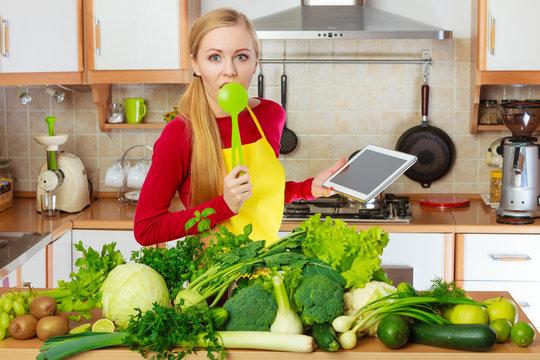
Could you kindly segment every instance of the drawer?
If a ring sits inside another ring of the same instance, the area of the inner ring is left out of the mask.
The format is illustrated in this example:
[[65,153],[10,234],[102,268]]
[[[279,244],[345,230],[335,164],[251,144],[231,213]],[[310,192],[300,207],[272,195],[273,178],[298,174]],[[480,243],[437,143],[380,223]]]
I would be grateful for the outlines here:
[[527,316],[537,329],[540,328],[540,282],[525,282],[481,281],[463,281],[463,289],[470,291],[508,291]]
[[467,234],[465,237],[464,254],[464,278],[459,280],[534,281],[540,281],[540,235],[530,234],[511,235],[509,234]]

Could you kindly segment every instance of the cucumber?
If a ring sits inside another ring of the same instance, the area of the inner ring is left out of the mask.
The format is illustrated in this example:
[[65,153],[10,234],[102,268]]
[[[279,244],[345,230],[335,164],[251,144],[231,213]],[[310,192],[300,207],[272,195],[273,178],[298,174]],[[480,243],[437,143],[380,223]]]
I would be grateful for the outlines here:
[[496,343],[496,333],[490,326],[483,324],[410,324],[410,331],[409,342],[417,343],[439,347],[451,349],[470,351],[485,351],[491,348]]
[[319,348],[323,350],[333,352],[339,350],[340,347],[336,333],[331,324],[327,323],[319,324],[315,323],[313,326],[312,333],[314,339]]

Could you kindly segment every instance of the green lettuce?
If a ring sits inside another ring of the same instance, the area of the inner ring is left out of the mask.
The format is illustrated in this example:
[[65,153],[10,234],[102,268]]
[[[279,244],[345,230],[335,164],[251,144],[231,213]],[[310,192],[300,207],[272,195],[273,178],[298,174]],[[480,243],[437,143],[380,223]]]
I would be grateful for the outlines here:
[[373,279],[392,284],[380,267],[383,250],[389,242],[389,235],[376,225],[368,230],[357,231],[355,227],[350,227],[343,221],[338,219],[332,220],[329,216],[322,222],[319,213],[300,224],[299,228],[306,231],[306,236],[302,246],[303,251],[306,256],[319,259],[328,263],[347,280],[346,288],[352,287],[360,288]]

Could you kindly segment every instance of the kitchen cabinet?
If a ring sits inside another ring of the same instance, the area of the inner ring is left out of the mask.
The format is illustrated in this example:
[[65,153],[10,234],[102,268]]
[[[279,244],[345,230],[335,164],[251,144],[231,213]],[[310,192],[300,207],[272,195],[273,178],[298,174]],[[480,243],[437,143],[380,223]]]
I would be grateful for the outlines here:
[[390,240],[387,246],[383,251],[381,267],[390,266],[405,266],[413,268],[413,286],[421,291],[427,289],[432,285],[431,280],[437,278],[441,278],[449,281],[453,280],[452,275],[453,269],[447,269],[452,263],[453,254],[446,254],[449,240],[451,242],[451,234],[449,237],[442,233],[389,233]]
[[106,119],[106,110],[111,101],[111,83],[188,83],[191,78],[189,59],[188,32],[190,24],[200,15],[200,0],[160,0],[156,2],[145,0],[124,0],[111,2],[106,0],[86,0],[85,5],[85,44],[88,56],[86,75],[86,82],[91,84],[94,100],[97,106],[99,127],[103,131],[114,129],[127,129],[162,128],[166,123],[152,124],[107,124]]
[[0,280],[0,287],[6,287],[23,286],[26,282],[37,288],[45,288],[47,284],[46,279],[46,267],[47,253],[45,247],[34,255],[27,259],[23,265]]
[[47,1],[29,0],[23,2],[16,0],[0,0],[1,51],[0,74],[0,85],[33,85],[59,83],[82,84],[83,64],[83,43],[82,0],[51,0]]
[[466,290],[500,290],[509,291],[527,315],[536,325],[540,325],[540,234],[456,234],[456,282]]
[[62,280],[67,282],[70,281],[70,274],[72,271],[72,258],[74,250],[72,243],[72,231],[68,231],[50,244],[48,245],[50,253],[47,259],[48,260],[47,269],[48,267],[47,276],[47,287],[57,287],[58,281]]
[[471,29],[472,53],[472,81],[474,88],[472,99],[473,106],[470,128],[471,133],[477,133],[481,131],[495,131],[506,130],[505,125],[478,125],[478,110],[482,86],[495,85],[540,85],[540,64],[538,60],[540,53],[540,44],[536,38],[540,31],[540,24],[537,19],[540,11],[540,3],[536,0],[518,0],[509,2],[504,0],[473,0]]
[[21,285],[26,283],[30,283],[34,288],[46,288],[46,248],[44,248],[39,251],[33,256],[28,259],[20,268],[20,278],[18,273],[17,276],[17,285]]

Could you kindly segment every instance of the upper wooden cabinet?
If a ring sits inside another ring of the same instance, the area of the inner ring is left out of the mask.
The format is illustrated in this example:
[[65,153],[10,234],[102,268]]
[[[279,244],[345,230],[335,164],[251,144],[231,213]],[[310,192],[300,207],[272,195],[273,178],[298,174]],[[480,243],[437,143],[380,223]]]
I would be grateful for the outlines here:
[[498,0],[472,0],[472,7],[472,83],[474,87],[472,99],[473,104],[470,130],[472,134],[480,131],[501,130],[506,130],[505,125],[478,125],[478,112],[481,88],[486,85],[540,85],[540,42],[536,39],[540,31],[540,23],[537,18],[540,11],[540,0],[516,0],[512,1]]
[[199,1],[177,0],[85,0],[85,14],[87,65],[87,83],[176,83],[189,81],[190,77],[189,69],[188,29],[190,22],[200,14]]
[[519,70],[536,71],[540,70],[540,42],[538,42],[538,34],[540,34],[540,22],[538,18],[540,11],[540,2],[536,0],[514,0],[510,2],[506,0],[488,0],[486,18],[487,27],[486,31],[488,35],[485,50],[486,57],[485,66],[481,70],[505,70],[512,71]]
[[190,23],[200,15],[200,0],[34,0],[0,0],[2,60],[0,64],[0,85],[94,84],[129,83],[184,83],[190,80],[189,64],[188,31]]
[[50,0],[46,1],[36,0],[21,1],[17,0],[0,0],[0,21],[1,31],[0,35],[1,51],[0,74],[0,85],[22,85],[64,83],[82,83],[84,66],[83,57],[83,37],[82,0]]

